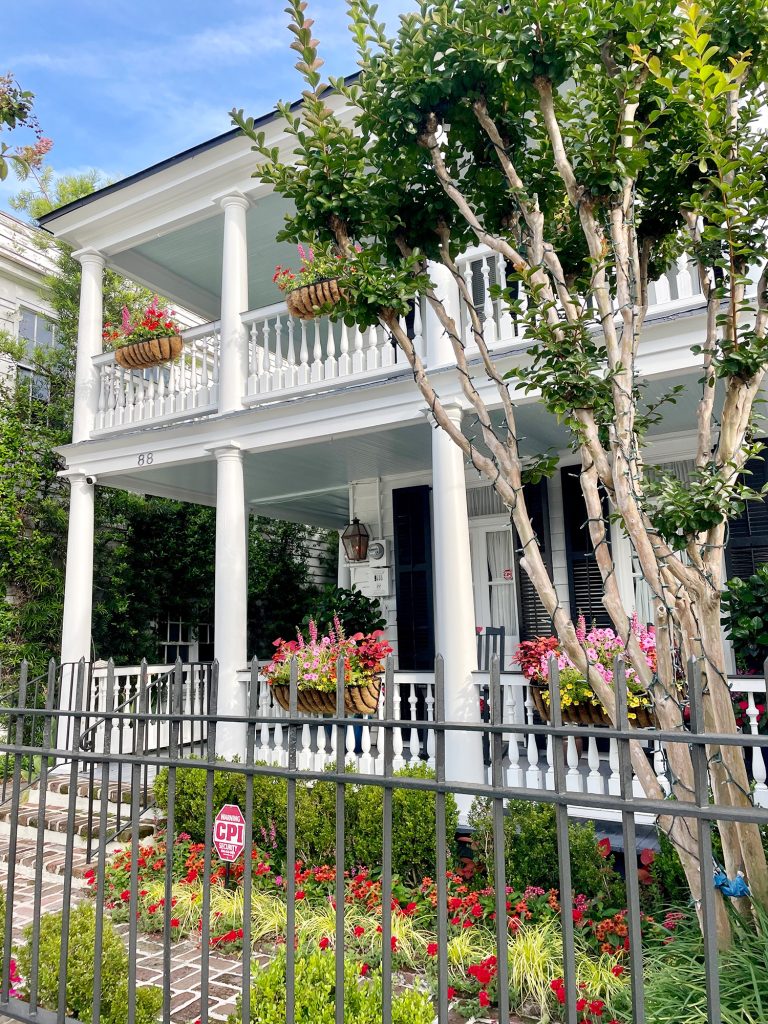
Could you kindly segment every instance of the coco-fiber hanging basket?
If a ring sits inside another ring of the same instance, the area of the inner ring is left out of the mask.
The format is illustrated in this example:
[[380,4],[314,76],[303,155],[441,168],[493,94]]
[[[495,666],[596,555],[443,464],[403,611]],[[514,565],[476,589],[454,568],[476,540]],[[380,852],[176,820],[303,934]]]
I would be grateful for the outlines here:
[[[595,706],[590,703],[583,704],[577,703],[562,708],[562,720],[564,724],[611,727],[612,723],[602,706]],[[547,688],[530,682],[530,691],[537,711],[542,721],[551,722],[550,707],[543,695]],[[631,720],[637,728],[651,728],[654,724],[654,719],[648,707],[640,707],[633,710],[635,717]]]
[[115,361],[125,369],[142,369],[162,364],[178,357],[182,350],[183,344],[182,338],[178,335],[170,336],[139,341],[122,346],[115,350]]
[[320,307],[338,304],[345,296],[336,278],[324,278],[309,284],[301,286],[288,293],[286,297],[286,302],[289,313],[298,319],[307,320],[316,318]]
[[[369,715],[376,713],[378,708],[382,680],[378,678],[362,686],[350,685],[344,687],[344,701],[346,713]],[[332,691],[324,691],[307,688],[299,688],[297,694],[297,711],[309,714],[336,714],[336,693]],[[271,686],[276,702],[285,710],[289,710],[289,686],[277,684]]]

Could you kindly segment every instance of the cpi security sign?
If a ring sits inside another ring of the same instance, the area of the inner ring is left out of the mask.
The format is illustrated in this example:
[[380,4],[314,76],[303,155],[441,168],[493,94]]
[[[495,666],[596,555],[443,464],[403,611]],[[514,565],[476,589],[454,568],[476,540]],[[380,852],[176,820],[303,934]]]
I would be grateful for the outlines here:
[[245,820],[241,810],[237,805],[226,804],[222,807],[215,819],[213,829],[213,840],[216,851],[221,860],[227,862],[234,862],[243,853],[245,845]]

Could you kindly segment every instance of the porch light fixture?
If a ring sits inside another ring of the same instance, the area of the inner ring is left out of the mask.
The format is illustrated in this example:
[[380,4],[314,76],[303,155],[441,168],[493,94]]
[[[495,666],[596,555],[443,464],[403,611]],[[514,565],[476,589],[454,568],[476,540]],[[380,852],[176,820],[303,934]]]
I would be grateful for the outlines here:
[[368,551],[369,533],[365,525],[360,523],[359,519],[355,517],[342,534],[341,538],[348,561],[358,562],[366,559]]

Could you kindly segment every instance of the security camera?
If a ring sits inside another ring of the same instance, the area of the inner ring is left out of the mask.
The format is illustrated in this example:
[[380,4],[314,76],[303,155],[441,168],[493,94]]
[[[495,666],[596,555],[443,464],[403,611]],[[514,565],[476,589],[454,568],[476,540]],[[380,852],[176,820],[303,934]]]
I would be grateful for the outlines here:
[[95,485],[97,482],[97,477],[94,475],[87,475],[85,478],[85,482],[90,485]]

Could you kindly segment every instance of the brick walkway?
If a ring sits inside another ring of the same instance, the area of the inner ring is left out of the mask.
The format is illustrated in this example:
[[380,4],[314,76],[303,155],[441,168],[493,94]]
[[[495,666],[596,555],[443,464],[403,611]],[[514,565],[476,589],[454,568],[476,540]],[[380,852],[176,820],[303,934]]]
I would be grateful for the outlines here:
[[[199,987],[201,952],[199,943],[186,938],[172,946],[172,967],[170,976],[172,1017],[173,1024],[188,1024],[200,1015]],[[240,960],[215,954],[209,957],[209,1015],[211,1020],[224,1021],[235,1008],[235,1000],[241,989],[242,965]],[[34,880],[31,876],[34,865],[34,843],[19,842],[17,862],[23,866],[16,875],[13,916],[14,935],[17,941],[22,941],[24,928],[33,920]],[[47,866],[43,873],[41,902],[44,912],[54,913],[61,910],[63,890],[62,869],[65,849],[46,843],[45,861]],[[140,932],[136,960],[137,978],[140,984],[162,984],[164,972],[162,942]],[[76,871],[73,880],[73,903],[88,898],[89,891]],[[7,838],[0,843],[0,884],[5,890],[7,879]],[[79,873],[84,869],[84,852],[76,849]],[[115,926],[127,944],[128,924]],[[0,1024],[4,1024],[6,1018],[0,1016]]]

